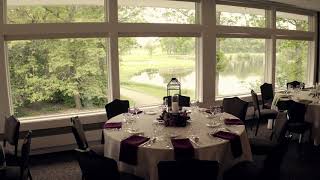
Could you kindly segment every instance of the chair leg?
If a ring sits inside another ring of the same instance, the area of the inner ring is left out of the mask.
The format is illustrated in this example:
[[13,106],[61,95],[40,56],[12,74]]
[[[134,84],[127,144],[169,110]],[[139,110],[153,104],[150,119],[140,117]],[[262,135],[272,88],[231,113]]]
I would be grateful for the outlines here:
[[257,136],[260,123],[260,118],[258,118],[257,125],[256,124],[256,129],[255,136]]
[[102,130],[101,143],[102,144],[106,143],[105,142],[104,136],[104,132],[103,131],[105,130]]
[[303,134],[300,134],[299,137],[299,144],[301,144],[303,136]]
[[32,178],[31,173],[29,168],[28,171],[28,178],[31,180],[32,180]]

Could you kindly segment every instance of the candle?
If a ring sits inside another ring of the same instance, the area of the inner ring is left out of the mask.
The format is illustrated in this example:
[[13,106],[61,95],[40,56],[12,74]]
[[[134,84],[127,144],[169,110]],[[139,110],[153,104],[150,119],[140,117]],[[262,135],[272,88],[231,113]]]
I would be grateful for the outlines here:
[[178,113],[179,111],[179,106],[178,102],[172,102],[172,112],[174,113]]

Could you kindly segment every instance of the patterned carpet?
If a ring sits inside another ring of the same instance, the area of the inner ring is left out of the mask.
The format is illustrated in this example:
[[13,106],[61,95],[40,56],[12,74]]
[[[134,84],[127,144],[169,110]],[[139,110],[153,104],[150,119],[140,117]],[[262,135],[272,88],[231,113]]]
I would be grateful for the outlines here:
[[[78,164],[74,156],[72,151],[65,151],[67,152],[51,153],[52,154],[36,155],[31,157],[31,172],[34,180],[81,180],[81,172]],[[307,143],[303,144],[302,156],[299,156],[297,149],[297,142],[294,141],[290,143],[290,147],[288,152],[285,156],[281,171],[283,180],[320,180],[320,147],[316,147]],[[262,124],[258,135],[260,137],[269,138],[271,131],[266,129],[266,124]],[[258,156],[254,157],[255,162],[261,162],[264,157]],[[255,132],[248,128],[248,134],[251,138]]]

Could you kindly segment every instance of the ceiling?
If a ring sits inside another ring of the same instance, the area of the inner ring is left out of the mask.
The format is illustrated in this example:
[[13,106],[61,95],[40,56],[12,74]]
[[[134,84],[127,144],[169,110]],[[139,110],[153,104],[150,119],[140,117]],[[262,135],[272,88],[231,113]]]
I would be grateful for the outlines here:
[[302,8],[307,9],[313,10],[320,11],[320,0],[267,0],[269,1],[278,2],[286,4],[288,4]]

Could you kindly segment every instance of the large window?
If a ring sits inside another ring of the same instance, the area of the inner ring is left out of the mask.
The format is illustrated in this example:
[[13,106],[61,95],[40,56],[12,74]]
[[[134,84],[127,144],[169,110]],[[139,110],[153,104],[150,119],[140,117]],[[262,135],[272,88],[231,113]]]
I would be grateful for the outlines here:
[[286,83],[297,80],[296,81],[307,83],[308,70],[307,69],[308,57],[309,42],[307,41],[287,40],[277,40],[277,49],[276,60],[277,64],[276,65],[276,88],[286,88]]
[[257,27],[265,27],[265,19],[266,21],[265,14],[265,10],[263,9],[249,8],[245,7],[241,7],[225,5],[217,5],[216,8],[216,21],[218,25],[235,26]]
[[217,41],[217,73],[216,75],[217,97],[231,96],[238,95],[243,95],[250,94],[250,90],[253,89],[258,91],[260,86],[264,81],[265,59],[265,40],[263,39],[230,38],[218,38]]
[[293,30],[308,31],[309,29],[309,16],[296,14],[291,13],[281,12],[278,11],[276,14],[276,27],[279,29]]
[[19,24],[42,23],[61,23],[84,22],[101,22],[105,21],[105,14],[104,0],[54,0],[16,0],[7,0],[8,7],[7,9],[8,23],[13,24]]
[[176,77],[182,84],[182,94],[189,96],[193,99],[195,98],[195,84],[196,80],[195,65],[195,38],[183,37],[140,37],[136,38],[120,38],[119,43],[120,69],[121,97],[125,99],[129,99],[131,104],[138,106],[153,105],[162,103],[162,99],[166,94],[166,86],[172,77]]
[[77,113],[85,111],[91,111],[103,108],[107,101],[107,65],[106,56],[105,39],[95,39],[63,39],[41,40],[36,40],[14,41],[8,42],[8,55],[10,70],[11,96],[13,103],[14,114],[19,117],[24,117],[68,113]]
[[164,23],[187,24],[194,24],[196,21],[196,14],[195,7],[196,3],[191,2],[160,0],[144,1],[146,0],[118,0],[119,7],[118,11],[119,15],[119,22],[130,23]]

